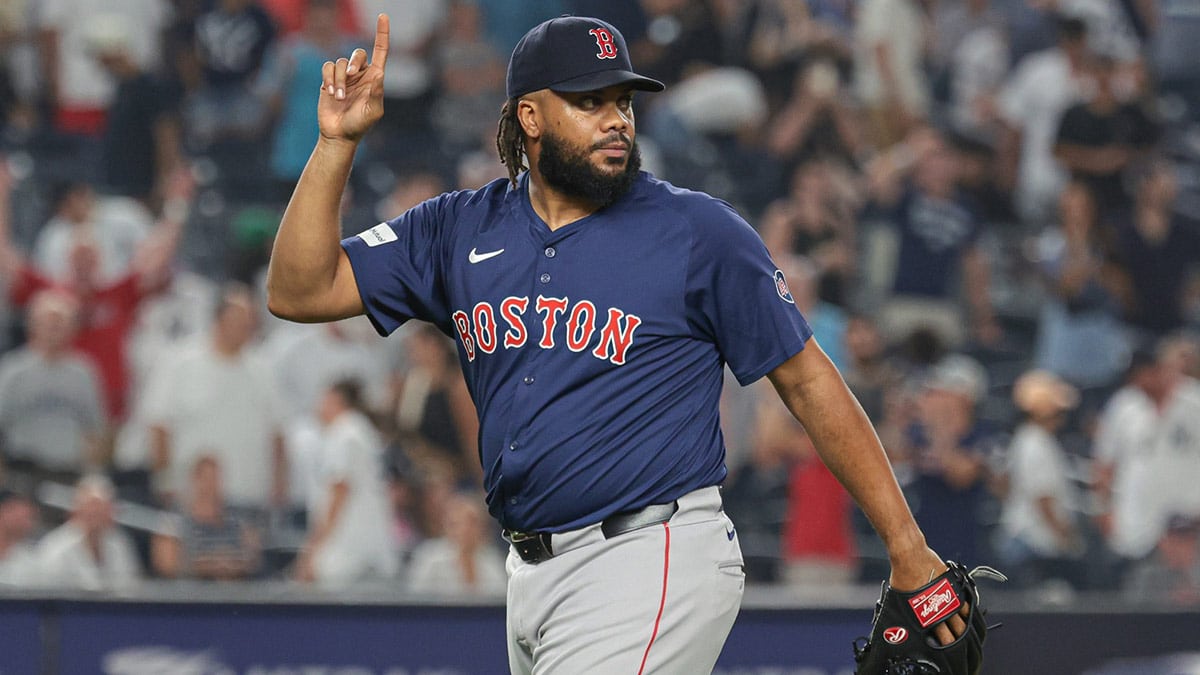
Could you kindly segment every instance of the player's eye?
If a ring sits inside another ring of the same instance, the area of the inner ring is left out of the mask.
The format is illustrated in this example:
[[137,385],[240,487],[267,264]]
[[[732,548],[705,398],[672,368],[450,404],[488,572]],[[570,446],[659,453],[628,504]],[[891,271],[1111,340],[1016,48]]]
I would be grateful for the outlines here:
[[623,111],[628,111],[632,109],[633,101],[632,95],[627,95],[619,98],[617,102],[619,108]]
[[599,106],[599,97],[592,95],[585,95],[578,100],[578,107],[584,110],[592,110]]

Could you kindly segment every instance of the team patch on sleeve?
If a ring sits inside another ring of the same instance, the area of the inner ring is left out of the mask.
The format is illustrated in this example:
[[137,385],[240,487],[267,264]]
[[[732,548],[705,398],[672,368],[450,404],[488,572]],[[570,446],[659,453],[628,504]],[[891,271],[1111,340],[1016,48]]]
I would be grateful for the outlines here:
[[380,223],[372,228],[357,235],[361,239],[370,247],[373,247],[392,242],[397,240],[397,236],[391,227],[386,223]]
[[774,278],[776,290],[780,298],[789,303],[794,304],[794,300],[791,294],[782,270],[776,269],[774,273]]

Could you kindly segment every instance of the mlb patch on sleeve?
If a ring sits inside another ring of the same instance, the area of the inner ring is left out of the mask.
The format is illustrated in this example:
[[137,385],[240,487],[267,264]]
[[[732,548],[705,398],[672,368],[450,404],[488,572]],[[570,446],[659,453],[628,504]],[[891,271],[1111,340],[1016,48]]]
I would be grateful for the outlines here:
[[391,227],[386,223],[380,223],[372,228],[357,235],[361,239],[370,247],[373,247],[392,242],[397,240],[397,236]]

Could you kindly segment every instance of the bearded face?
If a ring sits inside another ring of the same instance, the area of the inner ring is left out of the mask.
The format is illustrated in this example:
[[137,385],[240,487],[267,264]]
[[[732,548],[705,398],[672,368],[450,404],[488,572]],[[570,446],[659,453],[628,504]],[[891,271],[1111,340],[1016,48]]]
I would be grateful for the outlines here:
[[[551,132],[545,132],[541,138],[541,146],[537,169],[548,185],[564,195],[585,200],[604,208],[611,205],[629,190],[641,167],[640,152],[635,142],[625,135],[615,135],[589,147],[577,146]],[[623,157],[605,156],[600,166],[591,159],[593,152],[623,142],[629,150]]]

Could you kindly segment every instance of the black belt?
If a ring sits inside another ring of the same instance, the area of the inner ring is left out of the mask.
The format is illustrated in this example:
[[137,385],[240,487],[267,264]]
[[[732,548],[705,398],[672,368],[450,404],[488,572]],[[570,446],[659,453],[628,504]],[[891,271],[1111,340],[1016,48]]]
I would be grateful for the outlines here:
[[[603,520],[600,529],[606,540],[631,531],[663,523],[669,520],[678,509],[678,502],[672,502],[667,504],[650,505],[641,509],[615,514]],[[552,533],[544,532],[523,533],[505,530],[504,536],[526,563],[536,564],[555,556],[551,543]]]

